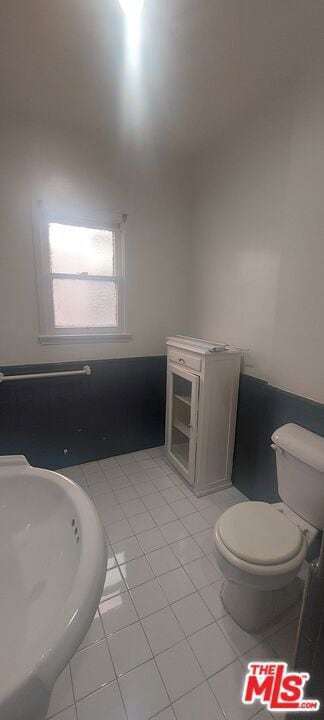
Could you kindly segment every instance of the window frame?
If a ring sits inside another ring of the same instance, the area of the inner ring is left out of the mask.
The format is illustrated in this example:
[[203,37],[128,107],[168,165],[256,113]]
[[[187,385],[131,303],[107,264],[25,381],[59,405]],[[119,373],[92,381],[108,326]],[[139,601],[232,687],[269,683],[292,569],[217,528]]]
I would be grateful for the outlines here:
[[[131,336],[125,332],[125,227],[127,215],[121,213],[81,212],[72,208],[51,206],[39,201],[33,207],[33,231],[39,323],[39,341],[43,344],[50,344],[66,342],[89,342],[130,340]],[[52,273],[50,266],[49,235],[48,229],[50,223],[61,223],[67,225],[102,229],[115,231],[115,259],[116,274],[111,276],[99,275],[81,275],[70,273]],[[87,280],[115,281],[117,286],[117,313],[118,323],[117,327],[96,326],[65,328],[55,326],[54,311],[53,279],[63,277],[70,279]]]

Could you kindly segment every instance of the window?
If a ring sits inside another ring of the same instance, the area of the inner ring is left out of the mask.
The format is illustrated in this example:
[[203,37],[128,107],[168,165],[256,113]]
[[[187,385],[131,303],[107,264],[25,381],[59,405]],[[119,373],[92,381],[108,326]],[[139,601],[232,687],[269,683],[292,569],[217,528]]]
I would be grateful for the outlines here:
[[81,217],[69,212],[62,213],[47,209],[39,204],[37,210],[35,240],[35,246],[41,342],[56,342],[77,340],[106,339],[128,339],[124,332],[124,228],[126,216],[111,215],[107,218],[97,216]]

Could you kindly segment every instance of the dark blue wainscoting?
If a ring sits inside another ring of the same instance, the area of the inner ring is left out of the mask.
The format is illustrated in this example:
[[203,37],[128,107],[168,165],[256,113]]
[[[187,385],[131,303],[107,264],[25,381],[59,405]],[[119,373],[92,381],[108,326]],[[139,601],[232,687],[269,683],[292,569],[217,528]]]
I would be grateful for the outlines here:
[[324,437],[324,405],[296,395],[275,388],[265,382],[246,375],[241,375],[240,384],[236,436],[232,482],[251,499],[275,502],[280,500],[277,490],[275,455],[270,446],[272,432],[285,423],[293,422]]
[[92,375],[0,383],[0,454],[24,454],[31,464],[52,468],[62,467],[164,444],[166,357],[152,357],[116,359],[22,366],[8,366],[0,368],[5,375],[78,369],[88,363],[92,370]]

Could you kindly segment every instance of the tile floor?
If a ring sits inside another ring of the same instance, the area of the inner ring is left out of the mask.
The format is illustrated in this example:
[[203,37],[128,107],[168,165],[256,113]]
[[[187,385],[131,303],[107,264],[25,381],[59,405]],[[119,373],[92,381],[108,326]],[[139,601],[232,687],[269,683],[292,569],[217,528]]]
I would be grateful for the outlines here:
[[197,499],[165,460],[162,447],[69,468],[61,471],[81,485],[94,502],[106,532],[108,551],[107,573],[101,602],[93,622],[81,646],[56,683],[50,703],[48,718],[59,720],[183,720],[248,720],[253,717],[263,720],[271,717],[270,713],[258,706],[244,707],[239,700],[246,665],[251,659],[291,658],[295,638],[298,608],[294,607],[266,632],[253,635],[242,630],[226,613],[220,597],[222,577],[213,554],[212,528],[219,514],[230,505],[247,499],[235,488]]

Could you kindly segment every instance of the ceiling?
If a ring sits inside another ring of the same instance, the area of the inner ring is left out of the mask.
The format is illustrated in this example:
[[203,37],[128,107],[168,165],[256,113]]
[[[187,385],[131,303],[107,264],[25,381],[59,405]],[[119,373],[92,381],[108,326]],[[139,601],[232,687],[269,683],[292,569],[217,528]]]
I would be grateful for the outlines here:
[[117,0],[0,0],[0,108],[7,110],[27,113],[50,122],[88,128],[115,140],[125,132],[186,152],[194,152],[213,141],[238,117],[247,113],[260,98],[273,92],[297,72],[316,36],[320,38],[324,24],[324,2],[320,0],[146,0],[141,19],[141,40],[139,66],[131,68],[125,45],[125,21]]

